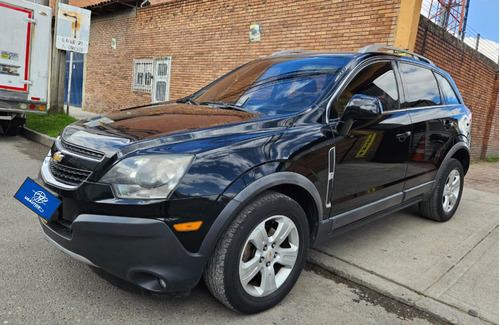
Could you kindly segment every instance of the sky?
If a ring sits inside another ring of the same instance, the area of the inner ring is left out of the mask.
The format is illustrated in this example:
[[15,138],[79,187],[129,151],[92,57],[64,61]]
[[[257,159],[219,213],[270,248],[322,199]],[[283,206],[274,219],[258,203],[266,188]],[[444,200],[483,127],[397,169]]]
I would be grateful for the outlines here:
[[[482,53],[491,58],[493,61],[498,62],[499,52],[499,0],[470,0],[468,17],[464,42],[473,48],[476,48],[476,37],[479,32],[481,39],[478,45],[478,50]],[[428,18],[430,7],[434,8],[438,8],[438,0],[423,0],[421,14]],[[458,2],[461,0],[454,0],[454,2]],[[447,2],[451,0],[441,0]]]
[[[499,43],[499,0],[470,0],[468,17],[466,31],[466,35],[469,36],[476,37],[477,33],[481,34],[481,38],[485,38]],[[421,14],[428,17],[430,7],[437,8],[439,3],[439,0],[423,0]],[[454,2],[460,2],[460,0],[452,0]],[[442,2],[448,2],[449,0],[442,0]],[[468,0],[461,0],[465,2]]]
[[467,28],[470,31],[468,27],[470,26],[483,37],[493,41],[499,42],[499,0],[470,0],[469,13],[468,15]]

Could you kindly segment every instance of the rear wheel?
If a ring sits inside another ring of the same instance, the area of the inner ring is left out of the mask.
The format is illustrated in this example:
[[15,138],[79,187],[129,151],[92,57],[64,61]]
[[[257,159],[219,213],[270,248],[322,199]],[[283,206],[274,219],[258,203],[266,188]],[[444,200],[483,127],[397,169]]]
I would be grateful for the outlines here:
[[19,134],[21,128],[25,123],[25,118],[16,117],[9,121],[3,121],[2,126],[3,131],[5,135],[10,136],[15,136]]
[[255,313],[271,308],[282,300],[293,287],[300,274],[306,259],[309,237],[308,223],[304,212],[298,203],[283,194],[272,192],[266,192],[249,204],[242,210],[223,235],[209,261],[204,274],[204,278],[208,288],[217,299],[229,308],[244,313]]
[[462,165],[457,159],[451,159],[442,174],[440,175],[435,188],[428,199],[419,203],[419,207],[422,215],[426,218],[433,220],[442,222],[447,221],[453,217],[458,207],[462,195],[464,174]]

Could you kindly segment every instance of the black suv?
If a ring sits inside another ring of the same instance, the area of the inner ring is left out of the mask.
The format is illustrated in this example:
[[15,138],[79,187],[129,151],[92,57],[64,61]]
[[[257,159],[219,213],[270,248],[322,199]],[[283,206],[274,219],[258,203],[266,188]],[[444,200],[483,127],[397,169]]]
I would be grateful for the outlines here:
[[437,221],[446,221],[454,215],[461,198],[464,175],[469,167],[471,116],[450,76],[424,57],[401,49],[371,45],[353,53],[321,54],[298,51],[284,51],[246,64],[228,73],[194,94],[176,101],[119,110],[105,115],[77,122],[67,127],[56,140],[42,166],[39,181],[63,202],[47,223],[40,221],[44,234],[51,243],[72,256],[153,292],[190,291],[203,277],[212,294],[229,308],[245,313],[259,312],[275,305],[287,295],[298,278],[310,247],[321,240],[418,202],[422,216]]

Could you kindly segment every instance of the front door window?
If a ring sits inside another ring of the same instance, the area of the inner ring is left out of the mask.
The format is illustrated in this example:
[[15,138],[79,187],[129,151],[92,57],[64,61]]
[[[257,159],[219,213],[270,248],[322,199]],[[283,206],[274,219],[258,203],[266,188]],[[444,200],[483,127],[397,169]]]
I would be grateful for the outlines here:
[[346,216],[356,208],[369,207],[373,213],[387,205],[386,200],[391,200],[391,205],[402,201],[402,191],[404,186],[411,133],[411,123],[407,113],[399,110],[399,91],[392,63],[387,61],[371,64],[361,69],[347,85],[333,102],[332,110],[340,117],[349,100],[356,94],[361,94],[378,98],[382,104],[384,113],[378,118],[355,120],[348,134],[336,143],[336,166],[331,207],[331,214],[337,216],[336,227],[352,221],[353,216]]

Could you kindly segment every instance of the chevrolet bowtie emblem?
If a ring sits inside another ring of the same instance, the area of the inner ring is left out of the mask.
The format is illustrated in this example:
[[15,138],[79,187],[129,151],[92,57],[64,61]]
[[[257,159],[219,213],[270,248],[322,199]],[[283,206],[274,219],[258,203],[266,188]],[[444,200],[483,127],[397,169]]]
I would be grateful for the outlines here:
[[52,155],[54,156],[52,157],[54,161],[59,163],[63,158],[65,156],[60,152],[58,151]]

